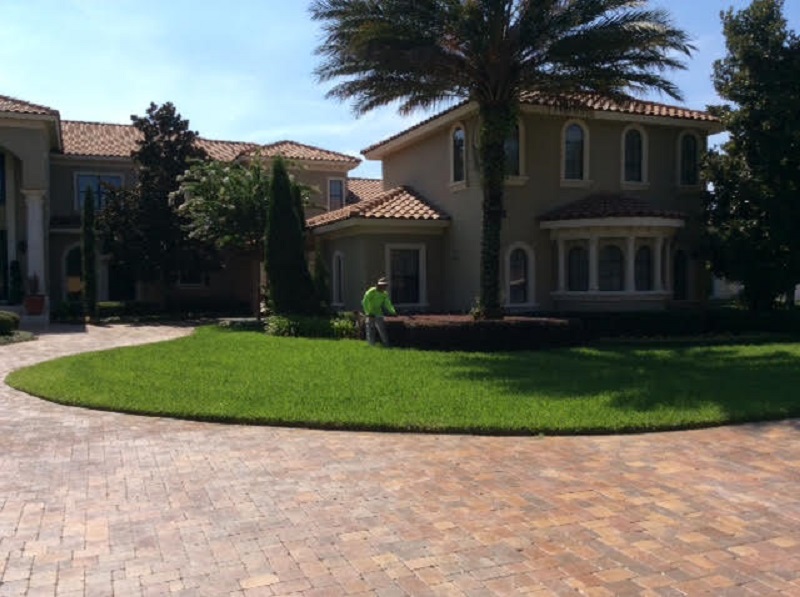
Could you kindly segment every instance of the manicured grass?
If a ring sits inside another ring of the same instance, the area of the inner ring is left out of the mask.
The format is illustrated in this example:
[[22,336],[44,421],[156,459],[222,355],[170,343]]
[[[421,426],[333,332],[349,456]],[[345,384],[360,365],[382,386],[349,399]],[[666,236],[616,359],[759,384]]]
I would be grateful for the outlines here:
[[229,422],[357,429],[567,434],[673,429],[800,416],[800,343],[753,345],[639,347],[628,345],[498,354],[427,352],[370,348],[362,342],[267,337],[261,334],[202,328],[189,337],[165,343],[67,357],[12,373],[7,380],[13,387],[60,403],[127,412]]

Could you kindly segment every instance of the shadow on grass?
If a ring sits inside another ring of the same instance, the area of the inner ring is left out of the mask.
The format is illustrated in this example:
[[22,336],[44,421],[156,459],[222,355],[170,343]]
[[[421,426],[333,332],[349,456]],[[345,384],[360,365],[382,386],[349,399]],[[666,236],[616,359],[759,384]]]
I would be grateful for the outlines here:
[[535,395],[555,400],[565,400],[603,395],[610,397],[608,404],[611,408],[629,412],[648,412],[661,409],[690,410],[709,405],[717,406],[726,422],[752,421],[800,416],[800,351],[768,345],[761,347],[652,347],[606,346],[598,348],[570,349],[549,352],[461,355],[449,375],[463,379],[496,383],[510,393],[523,398]]

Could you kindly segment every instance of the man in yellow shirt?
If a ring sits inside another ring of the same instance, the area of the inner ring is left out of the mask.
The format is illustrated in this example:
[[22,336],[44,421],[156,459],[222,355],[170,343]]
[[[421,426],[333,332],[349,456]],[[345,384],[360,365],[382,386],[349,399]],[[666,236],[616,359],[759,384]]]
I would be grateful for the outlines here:
[[384,311],[392,315],[396,315],[396,312],[386,291],[388,284],[386,279],[382,277],[378,281],[375,286],[368,289],[365,294],[362,300],[362,305],[364,313],[366,317],[366,334],[367,340],[370,345],[375,345],[375,334],[376,328],[384,346],[389,347],[388,336],[384,320]]

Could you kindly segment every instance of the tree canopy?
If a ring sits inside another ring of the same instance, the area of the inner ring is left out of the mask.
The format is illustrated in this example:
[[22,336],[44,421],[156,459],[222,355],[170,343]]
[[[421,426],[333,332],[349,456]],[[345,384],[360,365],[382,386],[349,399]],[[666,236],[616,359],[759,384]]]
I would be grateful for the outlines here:
[[530,89],[553,95],[568,107],[575,93],[596,93],[618,98],[655,89],[679,99],[679,89],[664,76],[665,70],[683,68],[682,56],[688,56],[693,48],[684,32],[674,27],[666,11],[648,8],[641,0],[408,0],[315,0],[310,7],[313,18],[323,23],[323,38],[316,52],[323,58],[316,71],[320,81],[337,81],[327,95],[352,102],[356,114],[398,102],[401,112],[434,107],[451,99],[476,101],[480,117],[480,157],[483,191],[480,303],[485,316],[502,315],[500,303],[499,262],[506,158],[504,144],[517,119],[520,93]]
[[744,298],[752,309],[770,308],[781,293],[793,294],[793,289],[800,279],[800,132],[800,41],[795,33],[789,30],[783,14],[783,0],[754,0],[748,7],[738,12],[731,9],[721,14],[728,54],[714,64],[714,84],[717,92],[727,103],[709,108],[721,120],[730,135],[719,151],[709,152],[705,174],[712,187],[706,198],[707,235],[712,267],[715,274],[744,284]]

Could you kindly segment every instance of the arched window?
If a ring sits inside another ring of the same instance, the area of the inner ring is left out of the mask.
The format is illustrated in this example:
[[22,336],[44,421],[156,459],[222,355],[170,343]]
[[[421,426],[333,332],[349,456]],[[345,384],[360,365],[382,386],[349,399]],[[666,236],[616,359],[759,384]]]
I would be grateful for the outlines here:
[[642,246],[637,251],[635,257],[635,289],[638,291],[651,291],[653,288],[653,265],[652,251],[649,246]]
[[564,134],[564,153],[563,176],[564,180],[584,180],[585,176],[586,135],[583,127],[580,124],[574,123],[566,127]]
[[699,144],[698,139],[693,133],[684,133],[680,140],[680,184],[689,186],[699,184]]
[[506,158],[505,165],[505,172],[506,176],[519,176],[521,172],[520,165],[520,129],[519,124],[516,124],[504,143],[505,154]]
[[624,182],[631,182],[640,183],[644,182],[643,164],[644,158],[644,146],[642,133],[638,130],[634,128],[629,128],[624,136]]
[[459,126],[453,130],[451,139],[452,165],[452,183],[462,182],[466,181],[466,135],[463,127]]
[[623,254],[620,248],[614,245],[606,245],[600,250],[599,259],[599,289],[602,291],[619,291],[624,289],[624,283]]
[[588,254],[585,248],[581,247],[572,247],[568,254],[568,289],[571,291],[588,291],[589,283],[589,271]]
[[82,267],[82,254],[80,246],[74,246],[65,254],[65,292],[67,300],[72,301],[79,301],[82,297],[83,282]]
[[336,305],[340,305],[344,304],[344,260],[343,255],[339,252],[335,252],[333,259],[333,265],[332,270],[333,274],[332,287],[332,304]]
[[506,269],[508,288],[507,289],[508,303],[511,305],[530,304],[533,300],[533,253],[526,247],[518,245],[509,251],[507,259],[507,269]]

